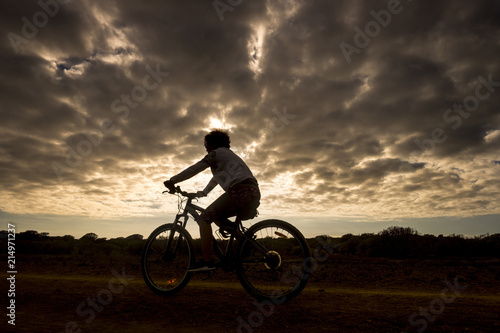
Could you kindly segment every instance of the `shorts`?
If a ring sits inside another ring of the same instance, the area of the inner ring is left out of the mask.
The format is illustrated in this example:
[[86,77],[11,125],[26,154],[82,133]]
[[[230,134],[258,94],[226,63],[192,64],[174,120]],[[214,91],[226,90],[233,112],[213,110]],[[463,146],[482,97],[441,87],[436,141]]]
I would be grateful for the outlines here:
[[200,216],[200,221],[209,223],[218,221],[222,221],[230,217],[240,215],[248,215],[248,212],[255,210],[260,204],[261,195],[258,187],[254,185],[249,185],[245,182],[234,185],[228,191],[223,194],[210,205],[206,209]]

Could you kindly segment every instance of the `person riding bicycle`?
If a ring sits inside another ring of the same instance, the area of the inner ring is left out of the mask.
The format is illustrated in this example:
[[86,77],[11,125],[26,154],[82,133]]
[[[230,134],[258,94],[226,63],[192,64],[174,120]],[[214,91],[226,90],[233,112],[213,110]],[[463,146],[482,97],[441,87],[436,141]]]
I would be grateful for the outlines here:
[[204,190],[196,192],[198,197],[207,196],[210,191],[219,184],[226,192],[206,208],[199,218],[200,234],[202,245],[203,259],[199,260],[195,265],[189,268],[190,272],[214,270],[217,266],[212,257],[212,251],[211,247],[212,235],[211,223],[215,222],[219,227],[221,222],[230,217],[238,215],[244,219],[254,218],[256,214],[256,209],[260,203],[260,192],[258,182],[245,162],[230,149],[230,138],[227,132],[220,130],[213,130],[204,137],[204,145],[208,154],[198,162],[163,183],[171,192],[175,191],[175,184],[190,178],[210,167],[213,177],[207,185]]

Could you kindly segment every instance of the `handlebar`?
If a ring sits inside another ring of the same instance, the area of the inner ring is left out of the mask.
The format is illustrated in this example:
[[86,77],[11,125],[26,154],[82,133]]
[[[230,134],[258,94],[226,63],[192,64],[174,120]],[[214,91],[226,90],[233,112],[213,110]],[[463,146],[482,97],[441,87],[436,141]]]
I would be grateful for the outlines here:
[[192,199],[197,197],[196,193],[190,193],[181,190],[180,186],[176,186],[174,189],[174,191],[168,190],[162,192],[162,194],[168,193],[171,194],[177,194],[177,193],[181,194],[181,195],[186,197]]

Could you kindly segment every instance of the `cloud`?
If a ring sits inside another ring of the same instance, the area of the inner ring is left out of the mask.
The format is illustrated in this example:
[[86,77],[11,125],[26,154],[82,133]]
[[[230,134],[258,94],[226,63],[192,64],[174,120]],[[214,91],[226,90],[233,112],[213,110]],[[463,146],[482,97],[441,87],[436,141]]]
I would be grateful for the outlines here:
[[[500,80],[498,39],[500,6],[494,1],[401,2],[401,9],[348,62],[339,45],[343,42],[355,46],[356,27],[362,30],[388,7],[388,1],[327,2],[289,1],[246,1],[220,19],[210,2],[202,1],[177,2],[87,1],[60,4],[57,12],[29,38],[22,27],[44,9],[37,4],[21,5],[13,1],[0,5],[2,16],[0,54],[0,107],[2,136],[0,140],[1,210],[11,213],[26,213],[26,206],[35,213],[99,216],[146,215],[174,209],[157,198],[163,180],[203,157],[203,137],[209,127],[224,126],[230,129],[233,149],[245,158],[263,187],[263,210],[280,210],[292,214],[364,214],[368,216],[389,217],[488,214],[499,213],[497,189],[489,185],[499,183],[498,168]],[[187,183],[185,187],[201,187],[209,177],[208,173]],[[473,101],[479,102],[472,112],[454,106]],[[13,46],[10,32],[26,40]]]

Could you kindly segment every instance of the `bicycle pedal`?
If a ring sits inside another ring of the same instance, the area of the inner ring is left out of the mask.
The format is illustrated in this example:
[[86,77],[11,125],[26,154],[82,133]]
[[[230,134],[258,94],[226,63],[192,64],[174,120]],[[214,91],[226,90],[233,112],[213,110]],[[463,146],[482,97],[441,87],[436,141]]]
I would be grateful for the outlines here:
[[231,233],[227,230],[221,228],[219,231],[223,238],[229,238],[231,235]]

